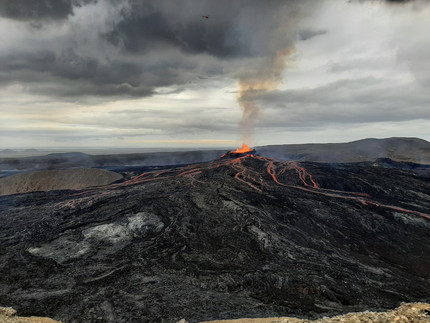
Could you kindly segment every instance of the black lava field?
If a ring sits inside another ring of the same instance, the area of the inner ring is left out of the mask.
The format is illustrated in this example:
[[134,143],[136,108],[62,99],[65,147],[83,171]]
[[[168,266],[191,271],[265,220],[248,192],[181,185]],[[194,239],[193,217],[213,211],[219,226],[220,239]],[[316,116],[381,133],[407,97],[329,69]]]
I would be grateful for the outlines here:
[[214,319],[249,317],[292,316],[312,318],[354,311],[394,308],[402,302],[430,300],[430,171],[400,167],[386,167],[376,163],[335,164],[283,161],[247,154],[227,156],[212,162],[144,171],[135,170],[122,173],[126,179],[109,185],[82,190],[68,190],[19,194],[0,197],[0,306],[13,306],[20,315],[48,316],[66,322],[175,322],[183,318],[191,322]]

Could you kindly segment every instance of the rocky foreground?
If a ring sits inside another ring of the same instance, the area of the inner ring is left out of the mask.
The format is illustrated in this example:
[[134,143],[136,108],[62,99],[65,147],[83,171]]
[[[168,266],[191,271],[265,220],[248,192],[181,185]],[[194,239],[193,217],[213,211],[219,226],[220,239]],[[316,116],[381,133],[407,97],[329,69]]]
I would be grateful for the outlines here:
[[[348,323],[360,323],[364,322],[371,323],[421,323],[430,322],[430,304],[426,303],[410,303],[403,304],[397,309],[385,312],[370,312],[368,311],[355,313],[351,313],[344,315],[332,317],[326,317],[316,320],[308,320],[288,317],[268,318],[236,319],[232,320],[222,320],[199,322],[202,323],[339,323],[343,322]],[[0,322],[5,323],[62,323],[48,318],[34,317],[22,317],[16,316],[16,311],[11,308],[0,308]],[[191,323],[183,319],[176,323]]]
[[326,164],[287,162],[255,156],[243,156],[235,158],[225,158],[212,162],[147,172],[137,172],[133,177],[122,182],[83,190],[28,193],[0,197],[0,305],[13,307],[23,316],[49,317],[66,323],[98,322],[176,322],[184,318],[191,322],[248,317],[281,317],[290,316],[312,319],[359,311],[392,309],[404,302],[430,302],[430,194],[430,174],[402,168],[398,165],[388,168],[366,164]]
[[55,321],[49,318],[43,317],[21,317],[16,315],[16,311],[12,308],[10,308],[0,307],[0,322],[3,323],[60,323],[62,322]]
[[203,323],[343,323],[364,323],[362,322],[371,323],[421,323],[430,322],[430,304],[426,303],[410,303],[408,304],[403,304],[397,309],[385,312],[370,312],[368,311],[355,313],[351,313],[344,315],[332,317],[326,317],[316,320],[309,320],[293,318],[289,317],[269,318],[239,319],[233,320],[212,321],[200,322]]

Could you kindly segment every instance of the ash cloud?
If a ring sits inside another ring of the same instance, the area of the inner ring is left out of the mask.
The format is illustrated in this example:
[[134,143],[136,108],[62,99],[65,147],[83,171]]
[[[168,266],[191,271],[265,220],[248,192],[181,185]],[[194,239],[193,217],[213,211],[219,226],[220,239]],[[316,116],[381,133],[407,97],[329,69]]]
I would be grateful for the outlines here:
[[[178,1],[141,1],[17,0],[5,0],[0,4],[0,15],[9,19],[1,21],[3,29],[9,31],[0,58],[0,83],[7,84],[19,82],[26,85],[27,90],[34,93],[48,94],[52,97],[77,97],[95,96],[108,98],[113,96],[130,97],[151,96],[158,87],[180,86],[200,78],[224,75],[242,78],[244,64],[240,60],[257,61],[267,56],[270,60],[279,48],[274,48],[273,35],[278,38],[280,22],[274,16],[283,17],[291,27],[299,18],[299,5],[294,1],[260,0],[242,1],[198,1],[192,0]],[[284,48],[290,46],[294,36],[287,35]],[[209,19],[203,19],[201,15],[209,15]]]

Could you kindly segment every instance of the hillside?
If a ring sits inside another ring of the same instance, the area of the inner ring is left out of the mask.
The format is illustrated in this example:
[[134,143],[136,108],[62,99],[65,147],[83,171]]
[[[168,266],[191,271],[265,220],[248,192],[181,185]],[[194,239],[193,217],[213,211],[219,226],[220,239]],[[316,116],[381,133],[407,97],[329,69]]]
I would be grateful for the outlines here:
[[291,160],[340,163],[341,162],[355,162],[372,161],[379,158],[389,158],[396,161],[412,162],[422,164],[430,164],[430,142],[417,138],[389,138],[385,139],[367,139],[346,143],[320,144],[277,145],[257,147],[260,154],[268,157],[286,160]]
[[429,302],[430,278],[430,234],[430,185],[428,169],[420,175],[409,169],[376,167],[369,164],[329,164],[286,162],[256,156],[244,155],[212,162],[134,174],[133,178],[123,182],[84,190],[41,192],[0,197],[0,305],[16,308],[21,315],[48,317],[69,323],[85,322],[175,322],[185,318],[190,322],[249,317],[281,317],[292,316],[311,319],[357,311],[393,309],[403,302]]
[[81,189],[94,186],[106,185],[116,181],[122,179],[123,175],[109,171],[90,168],[73,168],[75,169],[61,170],[55,170],[21,173],[5,177],[0,179],[0,195],[4,195],[20,193],[24,193],[38,191],[61,190],[66,190]]
[[226,151],[212,150],[203,150],[201,151],[160,152],[146,153],[124,154],[100,155],[91,155],[78,152],[70,153],[55,153],[42,156],[15,158],[0,158],[0,171],[4,171],[17,170],[21,171],[36,170],[47,170],[66,169],[74,167],[86,167],[133,166],[171,165],[186,164],[199,162],[210,161],[218,157]]

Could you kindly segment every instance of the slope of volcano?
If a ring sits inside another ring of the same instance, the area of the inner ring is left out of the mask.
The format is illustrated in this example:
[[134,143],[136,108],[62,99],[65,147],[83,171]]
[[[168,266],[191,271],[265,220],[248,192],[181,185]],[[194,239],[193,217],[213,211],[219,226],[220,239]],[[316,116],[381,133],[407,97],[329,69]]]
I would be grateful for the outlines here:
[[0,306],[13,306],[20,315],[48,316],[65,322],[174,322],[185,317],[189,322],[246,317],[302,316],[310,318],[362,310],[388,309],[409,301],[430,301],[430,194],[430,180],[428,174],[394,168],[375,167],[370,164],[324,164],[287,162],[249,155],[223,158],[212,162],[140,173],[120,183],[78,191],[50,191],[0,197]]

